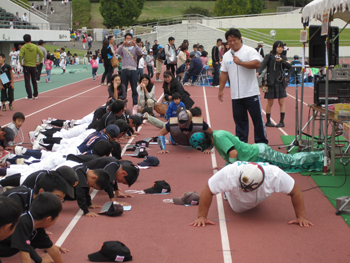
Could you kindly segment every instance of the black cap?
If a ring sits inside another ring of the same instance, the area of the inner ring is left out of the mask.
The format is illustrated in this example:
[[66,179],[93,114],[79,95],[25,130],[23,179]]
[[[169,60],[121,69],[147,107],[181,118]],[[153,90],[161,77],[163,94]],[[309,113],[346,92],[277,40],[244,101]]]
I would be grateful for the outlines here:
[[113,202],[108,202],[104,204],[99,214],[105,214],[109,216],[120,216],[123,212],[123,206],[117,202],[115,201]]
[[73,168],[66,166],[62,166],[56,169],[56,170],[64,180],[67,186],[67,193],[70,197],[75,198],[74,192],[74,188],[78,183],[79,181],[78,176],[76,172]]
[[166,181],[162,180],[163,181],[155,181],[151,188],[145,189],[144,192],[148,194],[157,193],[169,193],[171,190],[170,186]]
[[135,144],[136,146],[141,147],[141,146],[144,147],[148,147],[149,146],[149,142],[148,141],[140,140],[141,141],[137,141]]
[[101,262],[105,261],[114,262],[122,262],[131,261],[132,259],[132,255],[131,257],[130,250],[124,244],[118,241],[108,241],[104,242],[100,250],[100,251],[88,255],[89,260],[92,262]]
[[136,149],[133,155],[132,156],[132,157],[143,158],[146,156],[148,156],[148,153],[144,147],[140,147],[136,148]]
[[144,156],[144,161],[137,164],[140,166],[158,166],[159,164],[159,159],[155,156],[146,156],[145,158]]

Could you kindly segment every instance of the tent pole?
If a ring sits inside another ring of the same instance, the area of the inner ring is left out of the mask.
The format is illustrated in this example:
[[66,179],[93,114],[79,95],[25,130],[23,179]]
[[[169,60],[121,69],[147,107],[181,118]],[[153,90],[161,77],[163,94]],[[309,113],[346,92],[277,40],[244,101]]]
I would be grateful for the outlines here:
[[[328,37],[326,38],[325,45],[325,60],[326,72],[325,99],[325,127],[324,132],[325,130],[324,147],[324,174],[328,173],[327,172],[327,159],[328,139],[328,103],[329,83],[329,62],[328,60],[329,46],[328,42],[329,38],[330,30],[328,30]],[[329,22],[329,26],[330,28],[330,24]]]

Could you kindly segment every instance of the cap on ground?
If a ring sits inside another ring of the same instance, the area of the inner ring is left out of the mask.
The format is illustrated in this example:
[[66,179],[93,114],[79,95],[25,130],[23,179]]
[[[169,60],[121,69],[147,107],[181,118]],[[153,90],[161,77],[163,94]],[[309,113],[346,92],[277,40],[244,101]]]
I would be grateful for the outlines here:
[[132,257],[129,249],[126,245],[121,242],[117,241],[107,241],[105,242],[104,242],[100,250],[99,251],[88,255],[89,260],[92,262],[101,262],[105,261],[112,262],[122,262],[131,261]]
[[148,194],[161,193],[169,193],[171,191],[171,187],[170,186],[166,181],[162,180],[163,181],[155,181],[152,186],[153,187],[144,190],[144,192]]
[[158,166],[159,164],[159,159],[155,156],[145,156],[143,162],[138,163],[138,165],[143,167],[144,166]]
[[200,196],[197,192],[193,191],[195,192],[185,192],[183,196],[181,197],[173,198],[173,200],[174,204],[183,205],[198,205],[199,203]]

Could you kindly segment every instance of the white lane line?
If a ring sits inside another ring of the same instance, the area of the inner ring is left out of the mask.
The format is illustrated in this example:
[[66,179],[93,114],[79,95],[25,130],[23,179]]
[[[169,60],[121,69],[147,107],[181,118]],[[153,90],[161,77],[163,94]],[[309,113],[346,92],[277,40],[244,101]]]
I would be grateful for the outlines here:
[[[288,135],[282,128],[278,128],[284,135]],[[276,122],[271,118],[270,118],[272,123],[275,125],[278,123]],[[262,112],[266,115],[266,113],[262,108]]]
[[[222,195],[217,193],[216,197],[218,210],[219,222],[221,238],[224,263],[232,263],[232,259],[231,254],[229,241],[226,222],[225,218],[225,214],[222,199]],[[211,126],[210,119],[207,100],[205,88],[205,86],[203,86],[203,91],[205,106],[207,121],[207,122],[210,128]],[[213,168],[217,166],[216,157],[215,151],[211,154],[212,166]],[[215,174],[218,170],[214,170],[213,173]]]
[[[63,232],[55,244],[57,246],[61,246],[64,242],[73,229],[76,224],[83,214],[83,212],[80,208],[79,210],[72,220]],[[131,137],[133,138],[130,138],[126,145],[124,147],[121,155],[123,156],[126,150],[127,146],[129,146],[134,139],[136,137]],[[91,195],[91,200],[93,200],[96,195],[98,191],[94,189]],[[164,92],[157,101],[158,102],[161,100],[164,94]],[[139,132],[142,128],[142,127],[141,125],[138,130]]]
[[[295,100],[296,98],[288,93],[286,94]],[[308,104],[304,102],[302,103],[307,106],[308,106]],[[299,100],[298,98],[298,102],[301,102],[300,98]]]

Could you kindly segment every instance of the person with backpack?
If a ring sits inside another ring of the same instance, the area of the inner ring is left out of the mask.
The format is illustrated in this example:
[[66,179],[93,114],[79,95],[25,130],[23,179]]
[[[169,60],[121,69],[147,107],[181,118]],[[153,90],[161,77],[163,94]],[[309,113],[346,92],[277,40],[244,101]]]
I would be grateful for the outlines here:
[[164,47],[161,45],[159,45],[158,48],[157,58],[156,65],[156,77],[155,81],[157,82],[161,82],[164,80],[159,79],[160,74],[161,74],[163,62],[165,59]]
[[175,40],[175,38],[173,37],[169,37],[168,39],[168,43],[165,47],[166,64],[166,66],[167,70],[171,70],[172,74],[175,75],[175,66],[177,63],[176,49],[174,44]]

